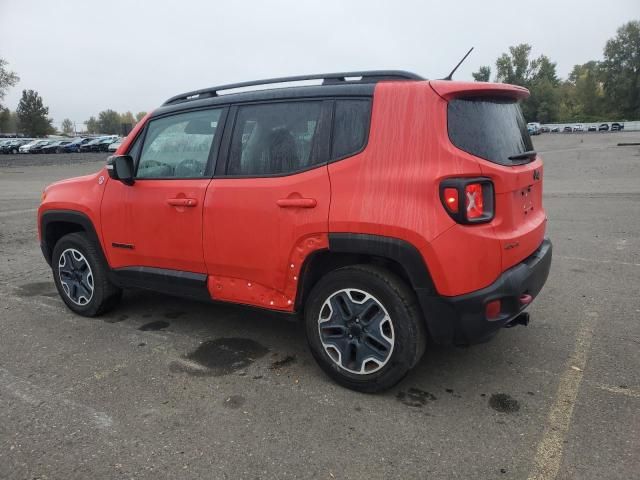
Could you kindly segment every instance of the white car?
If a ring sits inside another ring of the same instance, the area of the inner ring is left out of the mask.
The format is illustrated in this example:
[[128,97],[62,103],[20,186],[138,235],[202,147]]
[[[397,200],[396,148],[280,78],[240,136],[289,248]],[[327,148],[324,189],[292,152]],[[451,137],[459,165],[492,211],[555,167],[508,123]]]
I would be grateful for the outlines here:
[[30,150],[37,145],[41,145],[45,144],[49,142],[49,140],[35,140],[31,142],[26,144],[19,147],[19,153],[29,153]]
[[581,132],[585,131],[585,128],[583,124],[577,124],[573,126],[573,131],[576,132]]
[[109,144],[108,148],[106,149],[110,152],[115,152],[125,140],[124,138],[118,138],[120,139],[116,139],[113,143]]

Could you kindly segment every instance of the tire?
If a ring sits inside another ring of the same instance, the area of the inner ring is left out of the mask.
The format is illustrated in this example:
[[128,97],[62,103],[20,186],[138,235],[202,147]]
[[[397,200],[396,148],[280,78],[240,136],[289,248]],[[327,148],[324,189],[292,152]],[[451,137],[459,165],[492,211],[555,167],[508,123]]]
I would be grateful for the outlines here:
[[15,148],[11,150],[12,155],[13,154],[17,154],[19,153],[17,149],[16,150]]
[[398,383],[421,358],[426,347],[426,333],[425,324],[414,293],[399,277],[382,268],[366,265],[355,265],[334,270],[320,279],[310,293],[305,306],[305,327],[307,338],[312,354],[324,372],[340,385],[353,390],[370,393],[386,390]]
[[52,256],[52,268],[55,285],[61,298],[70,310],[83,316],[92,317],[105,313],[114,307],[122,296],[122,290],[110,282],[107,276],[107,268],[98,253],[98,247],[83,233],[72,233],[62,237],[55,245]]

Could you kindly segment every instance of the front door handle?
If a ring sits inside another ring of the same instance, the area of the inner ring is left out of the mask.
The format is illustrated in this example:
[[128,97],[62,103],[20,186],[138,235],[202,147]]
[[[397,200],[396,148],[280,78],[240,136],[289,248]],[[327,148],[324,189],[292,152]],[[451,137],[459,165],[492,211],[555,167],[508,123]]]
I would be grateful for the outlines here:
[[169,198],[168,200],[167,198],[167,202],[170,206],[179,207],[195,207],[197,204],[197,200],[192,198]]
[[316,207],[317,203],[316,199],[310,198],[286,198],[277,200],[277,205],[282,208],[312,208]]

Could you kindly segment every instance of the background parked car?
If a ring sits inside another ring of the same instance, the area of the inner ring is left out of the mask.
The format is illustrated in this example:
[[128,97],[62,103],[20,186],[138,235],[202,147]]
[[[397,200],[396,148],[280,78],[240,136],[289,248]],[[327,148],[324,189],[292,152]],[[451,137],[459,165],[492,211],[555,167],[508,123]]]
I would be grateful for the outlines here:
[[4,154],[19,154],[19,147],[25,144],[33,141],[33,139],[15,139],[5,144],[0,147],[0,151]]
[[611,131],[620,131],[624,129],[624,124],[616,122],[613,122],[611,125]]
[[598,127],[598,131],[608,131],[609,129],[609,125],[607,123],[603,123]]
[[577,124],[573,126],[573,131],[576,132],[583,132],[585,129],[583,124]]
[[120,146],[123,143],[124,139],[125,138],[118,138],[120,139],[116,139],[115,141],[108,145],[107,151],[110,152],[115,152]]
[[79,137],[74,139],[69,143],[63,146],[62,148],[65,153],[77,152],[81,151],[79,149],[81,145],[83,145],[92,140],[91,138],[81,138]]
[[93,152],[98,151],[98,146],[100,142],[104,140],[103,136],[98,138],[94,138],[79,147],[79,151],[82,152]]
[[22,154],[30,153],[32,148],[33,148],[40,145],[48,143],[48,140],[43,140],[39,139],[41,140],[35,140],[29,143],[27,143],[19,147],[18,151]]
[[59,153],[63,152],[61,147],[71,142],[70,140],[56,140],[58,141],[54,141],[47,145],[42,148],[42,153]]
[[588,132],[596,132],[597,130],[597,126],[595,125],[589,125],[587,129]]
[[40,142],[39,142],[29,149],[29,153],[33,154],[42,153],[43,153],[43,148],[56,142],[54,141],[56,140],[45,140]]
[[563,132],[566,133],[570,133],[574,131],[574,128],[570,126],[566,126],[563,128]]
[[99,142],[95,145],[95,149],[93,151],[103,152],[107,152],[108,150],[109,145],[110,145],[118,138],[116,137],[106,137],[108,138],[104,138]]
[[556,126],[551,129],[551,133],[556,133],[560,132],[560,127],[558,126]]

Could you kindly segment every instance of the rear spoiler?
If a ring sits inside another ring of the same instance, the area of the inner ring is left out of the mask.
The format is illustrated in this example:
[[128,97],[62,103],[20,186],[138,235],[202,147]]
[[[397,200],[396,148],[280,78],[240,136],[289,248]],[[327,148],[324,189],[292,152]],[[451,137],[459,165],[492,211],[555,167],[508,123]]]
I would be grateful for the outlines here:
[[524,99],[530,96],[529,90],[523,87],[510,84],[482,82],[463,82],[439,80],[433,80],[429,82],[433,90],[441,97],[446,100],[456,97],[489,96],[502,96],[519,99]]

